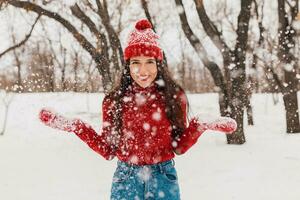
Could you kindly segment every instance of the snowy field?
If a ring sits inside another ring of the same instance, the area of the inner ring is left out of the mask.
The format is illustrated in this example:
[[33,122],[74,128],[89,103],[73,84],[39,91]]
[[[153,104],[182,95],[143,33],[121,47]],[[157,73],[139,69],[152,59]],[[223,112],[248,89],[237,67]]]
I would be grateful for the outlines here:
[[[0,200],[80,200],[105,200],[109,199],[112,176],[116,166],[116,158],[112,161],[107,161],[93,151],[75,135],[49,128],[40,123],[38,119],[38,111],[43,107],[49,107],[66,116],[73,117],[79,117],[93,126],[96,130],[100,130],[101,124],[101,104],[104,94],[90,94],[60,93],[46,94],[23,94],[15,95],[10,109],[7,130],[4,136],[0,136]],[[246,126],[245,131],[247,142],[243,145],[226,145],[226,138],[222,133],[208,131],[203,134],[195,145],[185,154],[175,158],[178,173],[182,199],[189,200],[300,200],[300,186],[300,134],[289,135],[285,133],[285,126],[284,109],[281,97],[275,106],[271,95],[257,94],[252,99],[255,127]],[[217,116],[218,112],[217,94],[188,94],[192,109],[192,114],[207,113]],[[0,107],[2,123],[2,115],[3,107]]]

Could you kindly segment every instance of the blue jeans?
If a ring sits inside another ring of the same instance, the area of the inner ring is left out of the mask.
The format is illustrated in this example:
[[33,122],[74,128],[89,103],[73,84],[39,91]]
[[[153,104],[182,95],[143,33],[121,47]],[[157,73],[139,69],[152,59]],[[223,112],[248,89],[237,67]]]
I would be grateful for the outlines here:
[[180,194],[177,173],[175,167],[174,168],[175,163],[173,159],[167,161],[151,165],[144,165],[140,166],[136,165],[132,165],[122,161],[118,160],[117,167],[113,177],[111,192],[111,200],[176,200],[180,200]]

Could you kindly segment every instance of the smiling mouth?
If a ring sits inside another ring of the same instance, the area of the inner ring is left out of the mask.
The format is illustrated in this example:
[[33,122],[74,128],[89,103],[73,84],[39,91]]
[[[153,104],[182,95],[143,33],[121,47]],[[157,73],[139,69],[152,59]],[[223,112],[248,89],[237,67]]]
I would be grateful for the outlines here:
[[139,80],[144,81],[149,80],[147,79],[151,76],[139,76]]

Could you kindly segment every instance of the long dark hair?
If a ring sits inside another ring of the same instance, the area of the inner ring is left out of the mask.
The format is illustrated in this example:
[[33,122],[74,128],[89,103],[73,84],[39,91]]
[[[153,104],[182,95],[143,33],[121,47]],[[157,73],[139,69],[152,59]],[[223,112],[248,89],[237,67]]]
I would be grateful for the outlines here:
[[[184,115],[179,98],[174,98],[174,95],[178,95],[178,92],[181,91],[185,98],[187,103],[187,114],[189,110],[189,105],[186,94],[181,86],[175,81],[171,78],[170,73],[166,65],[161,62],[163,61],[156,60],[157,70],[158,70],[157,75],[154,81],[163,84],[158,84],[158,90],[161,91],[166,107],[166,113],[169,120],[172,126],[172,139],[177,140],[182,135],[184,128]],[[122,70],[121,75],[116,84],[113,88],[108,94],[109,99],[114,102],[113,111],[114,115],[113,123],[119,139],[121,135],[122,117],[122,109],[121,100],[124,96],[125,93],[132,84],[133,80],[130,74],[129,61],[127,61],[124,68]]]

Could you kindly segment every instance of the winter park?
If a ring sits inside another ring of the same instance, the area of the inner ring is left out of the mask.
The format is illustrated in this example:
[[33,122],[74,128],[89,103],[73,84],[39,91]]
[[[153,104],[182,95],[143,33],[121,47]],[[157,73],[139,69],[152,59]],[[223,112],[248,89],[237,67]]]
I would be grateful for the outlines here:
[[241,200],[300,200],[300,172],[300,121],[299,117],[300,89],[300,10],[299,0],[72,0],[30,0],[26,1],[12,0],[0,0],[0,199],[7,200],[107,200]]

